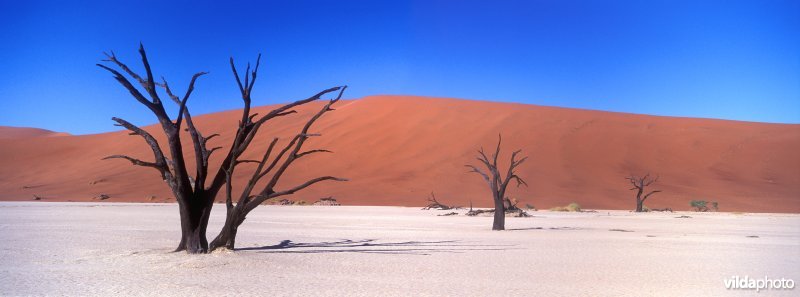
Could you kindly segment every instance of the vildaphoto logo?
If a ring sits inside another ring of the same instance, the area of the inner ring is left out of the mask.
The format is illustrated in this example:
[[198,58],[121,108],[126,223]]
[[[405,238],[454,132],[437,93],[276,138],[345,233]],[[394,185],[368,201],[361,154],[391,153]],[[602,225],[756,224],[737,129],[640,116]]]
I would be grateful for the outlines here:
[[762,278],[751,278],[748,276],[741,277],[737,276],[732,276],[731,278],[723,280],[727,289],[757,290],[755,291],[765,290],[790,290],[794,288],[795,284],[794,280],[783,278],[769,278],[767,275]]

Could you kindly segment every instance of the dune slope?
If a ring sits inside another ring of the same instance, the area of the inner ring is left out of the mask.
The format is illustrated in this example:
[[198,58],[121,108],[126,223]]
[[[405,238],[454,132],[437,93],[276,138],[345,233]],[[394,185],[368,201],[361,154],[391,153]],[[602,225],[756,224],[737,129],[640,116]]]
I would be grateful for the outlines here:
[[[491,206],[488,188],[481,177],[467,172],[465,164],[479,164],[475,157],[478,148],[494,149],[499,132],[504,137],[500,161],[505,165],[512,150],[521,149],[529,158],[518,170],[530,187],[510,188],[510,195],[525,204],[546,208],[575,201],[585,208],[632,209],[634,194],[624,176],[649,172],[660,177],[655,189],[663,190],[645,204],[652,208],[688,209],[689,199],[718,200],[721,210],[760,212],[800,212],[800,125],[758,123],[704,119],[664,117],[504,103],[406,96],[373,96],[337,104],[337,110],[319,121],[313,130],[324,135],[309,140],[307,148],[327,148],[335,154],[316,154],[300,160],[287,173],[281,185],[286,187],[323,174],[350,178],[349,182],[329,182],[316,185],[292,197],[310,202],[330,195],[347,205],[393,205],[418,206],[426,204],[426,198],[432,190],[442,203],[481,207]],[[143,139],[121,131],[94,135],[52,137],[0,138],[0,200],[29,200],[36,194],[50,201],[89,201],[99,194],[111,195],[110,201],[170,201],[169,190],[153,169],[133,166],[123,160],[100,161],[102,157],[113,154],[126,154],[148,160],[153,157]],[[249,158],[259,158],[272,137],[280,137],[282,143],[295,132],[310,114],[322,105],[316,103],[299,109],[299,114],[281,118],[265,129],[248,153]],[[239,110],[194,117],[203,134],[220,133],[209,145],[226,147],[232,140]],[[244,164],[235,177],[242,184],[253,167]],[[162,139],[158,127],[148,126],[148,130]],[[217,153],[211,163],[218,164],[224,153]],[[255,109],[262,114],[271,109],[267,106]],[[124,110],[115,116],[125,117]],[[187,136],[185,145],[191,150]]]

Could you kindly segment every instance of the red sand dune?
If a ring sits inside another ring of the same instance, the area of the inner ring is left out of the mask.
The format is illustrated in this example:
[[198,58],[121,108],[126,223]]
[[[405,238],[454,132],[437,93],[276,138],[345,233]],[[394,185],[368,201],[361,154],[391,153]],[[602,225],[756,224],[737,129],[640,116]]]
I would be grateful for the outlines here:
[[[578,202],[585,208],[612,209],[630,209],[634,207],[634,194],[624,176],[649,172],[661,178],[654,189],[664,190],[645,203],[652,208],[688,209],[690,199],[717,200],[722,211],[775,212],[800,212],[800,125],[759,123],[691,118],[664,117],[504,103],[403,96],[375,96],[357,100],[339,102],[336,111],[328,114],[314,128],[324,136],[311,139],[306,147],[331,149],[335,154],[318,154],[299,161],[287,173],[281,185],[289,186],[323,174],[349,178],[349,182],[327,182],[316,185],[292,197],[310,202],[332,195],[345,205],[388,205],[421,206],[433,190],[441,203],[481,207],[491,206],[488,188],[480,176],[468,173],[463,164],[478,164],[474,157],[479,146],[491,150],[496,143],[498,132],[503,134],[502,161],[507,162],[512,150],[520,149],[531,158],[520,167],[519,174],[531,186],[510,189],[510,196],[541,208]],[[15,138],[34,135],[3,128],[0,132],[0,200],[30,200],[35,193],[48,201],[90,201],[99,194],[111,195],[110,201],[166,201],[170,196],[168,188],[153,169],[134,166],[123,160],[100,161],[102,157],[112,154],[127,154],[147,160],[153,157],[144,141],[123,131],[93,135]],[[300,114],[281,118],[262,131],[261,139],[250,148],[250,158],[258,158],[274,135],[285,141],[320,103],[300,108]],[[240,111],[230,111],[195,117],[203,134],[219,133],[223,135],[211,141],[213,146],[228,146]],[[235,178],[242,183],[251,167],[241,166]],[[223,154],[218,152],[211,162],[218,165]],[[160,136],[159,128],[150,125],[147,130]],[[255,111],[264,114],[271,107],[259,107]],[[125,118],[124,110],[114,115]],[[191,150],[187,136],[185,146]]]
[[55,132],[48,130],[36,128],[20,127],[8,127],[0,126],[0,139],[15,138],[45,137],[52,136],[67,136],[70,134],[64,133]]

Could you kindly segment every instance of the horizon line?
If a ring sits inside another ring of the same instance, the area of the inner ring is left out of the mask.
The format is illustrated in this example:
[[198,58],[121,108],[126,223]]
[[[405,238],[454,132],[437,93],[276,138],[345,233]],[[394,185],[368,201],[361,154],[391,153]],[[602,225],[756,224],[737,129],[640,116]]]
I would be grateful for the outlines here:
[[[402,94],[376,93],[377,94],[366,95],[354,98],[342,98],[343,101],[365,100],[371,97],[412,97],[436,100],[452,100],[480,102],[502,104],[513,104],[551,108],[574,110],[598,112],[631,115],[681,119],[692,119],[707,120],[726,121],[757,124],[780,125],[800,125],[800,122],[759,121],[714,117],[666,114],[640,113],[615,110],[588,108],[573,106],[563,106],[523,102],[514,100],[492,99],[482,98],[478,99],[428,95]],[[93,135],[97,134],[112,133],[125,130],[126,129],[115,129],[79,134],[73,133],[69,131],[58,131],[40,127],[8,125],[0,123],[0,127],[40,129],[56,133],[65,133],[74,136]],[[241,110],[243,108],[236,108],[232,109],[225,109],[193,115],[193,117],[203,116],[218,113]],[[283,105],[294,101],[281,101],[279,102],[253,106],[253,108],[260,107]],[[143,127],[158,124],[155,120],[153,122],[139,125]],[[326,101],[321,98],[316,101]]]

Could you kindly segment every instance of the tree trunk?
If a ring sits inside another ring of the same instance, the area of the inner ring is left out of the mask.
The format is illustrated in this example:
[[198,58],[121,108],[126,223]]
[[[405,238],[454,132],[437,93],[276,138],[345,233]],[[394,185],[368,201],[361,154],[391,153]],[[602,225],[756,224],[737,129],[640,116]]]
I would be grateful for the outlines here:
[[208,223],[208,214],[210,211],[210,207],[206,205],[202,205],[193,207],[184,203],[179,203],[182,232],[181,241],[176,251],[186,250],[189,253],[204,253],[208,251],[208,242],[206,236],[206,231]]
[[505,220],[505,209],[504,204],[502,199],[499,199],[495,198],[495,210],[492,230],[505,230],[504,226]]
[[643,212],[643,202],[644,202],[641,196],[642,196],[643,189],[641,188],[639,188],[637,193],[636,200],[636,208],[635,212]]
[[223,228],[214,240],[213,239],[209,246],[209,252],[223,247],[230,250],[235,250],[235,240],[238,230],[238,226],[232,224],[226,223]]
[[212,251],[218,248],[224,247],[230,250],[235,250],[235,241],[239,226],[244,222],[244,215],[241,215],[239,207],[238,206],[228,211],[230,212],[226,216],[226,221],[221,231],[209,245],[209,251]]

